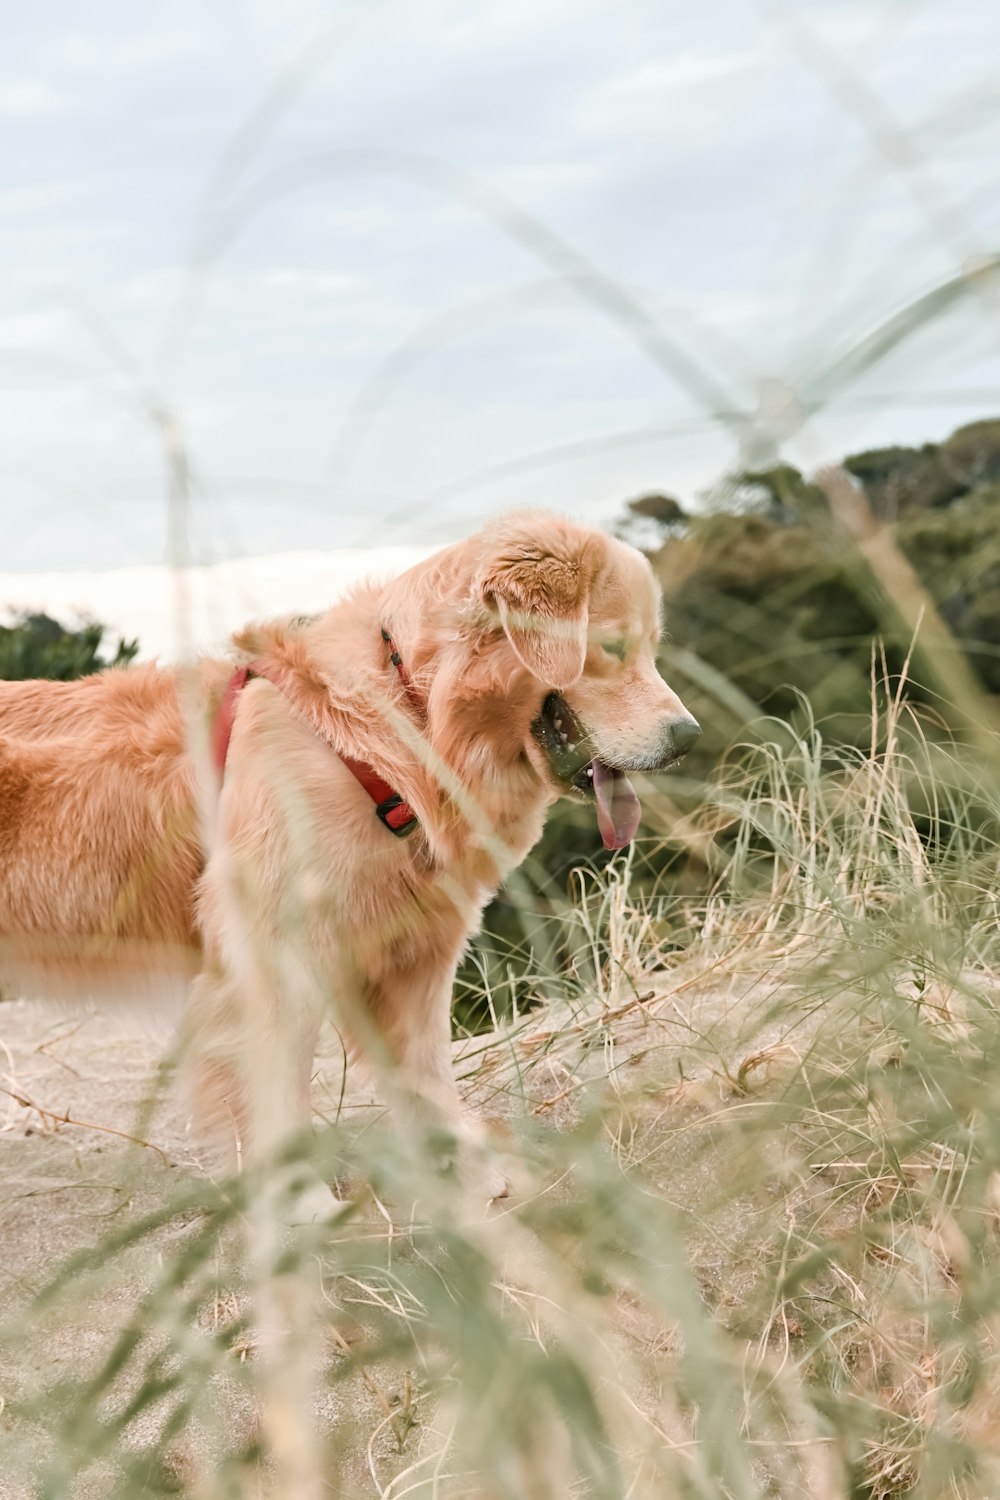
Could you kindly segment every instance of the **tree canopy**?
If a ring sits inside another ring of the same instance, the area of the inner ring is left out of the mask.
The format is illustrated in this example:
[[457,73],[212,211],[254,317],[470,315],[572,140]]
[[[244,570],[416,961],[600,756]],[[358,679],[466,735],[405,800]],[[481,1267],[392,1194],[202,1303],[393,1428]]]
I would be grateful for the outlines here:
[[132,661],[139,649],[139,642],[119,637],[114,654],[108,657],[102,656],[99,650],[107,628],[97,621],[85,620],[74,627],[64,625],[44,613],[22,612],[10,624],[0,625],[0,680],[21,680],[44,678],[67,681],[94,673],[110,666],[122,666]]
[[[779,715],[792,715],[804,694],[832,737],[850,737],[849,718],[867,714],[873,641],[884,642],[890,671],[902,662],[910,637],[840,516],[833,514],[823,488],[789,464],[736,475],[706,511],[686,513],[682,527],[672,518],[648,552],[668,599],[670,632],[664,668],[697,716],[719,732],[705,735],[701,755],[712,756],[739,725],[720,720],[718,703],[698,702],[699,686],[679,681],[670,646],[687,648],[737,687],[744,701]],[[942,443],[877,449],[846,457],[843,466],[867,502],[870,526],[905,559],[988,692],[1000,694],[1000,421],[980,421],[959,429]]]

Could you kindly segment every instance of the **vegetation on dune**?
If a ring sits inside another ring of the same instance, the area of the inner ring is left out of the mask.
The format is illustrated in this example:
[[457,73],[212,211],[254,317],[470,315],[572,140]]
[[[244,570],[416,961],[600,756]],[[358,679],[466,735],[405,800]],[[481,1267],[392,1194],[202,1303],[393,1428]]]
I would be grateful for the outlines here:
[[[672,671],[671,646],[694,653],[759,707],[782,714],[793,713],[799,695],[805,693],[818,716],[837,715],[835,737],[854,738],[846,717],[867,712],[870,641],[877,635],[886,643],[890,664],[899,667],[913,628],[897,617],[858,545],[854,529],[819,483],[807,481],[794,467],[786,464],[737,476],[703,513],[686,515],[682,528],[669,519],[667,537],[650,553],[670,604],[670,639],[664,652],[667,671]],[[1000,692],[1000,421],[981,421],[962,428],[941,444],[876,450],[848,457],[842,465],[861,488],[874,527],[880,527],[911,566],[985,687]],[[718,753],[721,704],[714,704],[704,717],[712,738],[702,754]],[[731,734],[732,711],[723,716],[725,739]]]
[[102,656],[100,649],[107,628],[96,621],[86,620],[74,627],[63,625],[44,613],[22,612],[10,624],[0,624],[0,680],[23,680],[42,678],[66,681],[89,675],[110,666],[126,665],[138,654],[139,642],[119,637],[113,656]]
[[[3,1370],[12,1475],[40,1464],[45,1496],[318,1494],[483,1498],[654,1497],[980,1497],[999,1488],[1000,1144],[997,877],[1000,854],[1000,765],[975,764],[960,741],[926,731],[905,679],[874,674],[867,748],[827,745],[817,724],[760,723],[755,740],[705,784],[691,843],[726,832],[725,857],[702,895],[642,890],[636,853],[582,879],[562,927],[558,966],[529,976],[539,1007],[466,1044],[460,1066],[469,1092],[507,1122],[501,1145],[516,1190],[509,1206],[482,1221],[438,1163],[442,1144],[383,1130],[369,1113],[331,1122],[302,1149],[320,1170],[355,1192],[336,1225],[260,1240],[260,1218],[286,1189],[252,1177],[216,1184],[134,1163],[135,1184],[155,1171],[165,1201],[142,1217],[119,1216],[55,1274],[35,1268],[30,1303],[9,1313],[0,1345],[18,1354]],[[91,1355],[56,1378],[39,1355],[53,1329],[73,1324]],[[131,1308],[113,1334],[95,1332],[109,1294],[123,1304]],[[280,1335],[253,1312],[263,1276]],[[317,1434],[310,1411],[337,1413]]]
[[[672,605],[664,669],[706,726],[707,748],[669,780],[645,786],[645,835],[627,856],[593,858],[593,818],[566,811],[508,891],[505,929],[496,924],[465,970],[469,1018],[498,1024],[461,1042],[458,1067],[468,1094],[488,1116],[515,1192],[490,1218],[473,1211],[449,1172],[447,1139],[384,1129],[370,1108],[341,1114],[335,1086],[328,1120],[297,1151],[352,1200],[335,1224],[281,1234],[273,1223],[291,1186],[288,1169],[220,1182],[136,1148],[116,1161],[118,1208],[62,1265],[25,1268],[0,1315],[0,1394],[6,1481],[47,1499],[352,1495],[609,1500],[798,1500],[975,1500],[1000,1492],[1000,743],[994,722],[1000,582],[1000,424],[975,424],[934,448],[880,451],[847,460],[864,506],[845,505],[837,484],[784,467],[741,476],[712,509],[695,515],[669,496],[646,497],[632,512],[660,534],[650,553]],[[45,1351],[70,1329],[82,1354],[55,1370]],[[148,1110],[131,1135],[150,1134]]]
[[[698,510],[664,493],[632,500],[620,532],[646,549],[669,603],[660,668],[704,727],[702,740],[678,773],[649,782],[644,793],[650,835],[638,877],[651,889],[665,881],[690,894],[704,891],[716,876],[712,844],[689,840],[691,821],[703,799],[705,778],[713,775],[733,739],[743,739],[763,713],[785,719],[797,729],[818,721],[826,747],[867,745],[870,736],[872,642],[877,638],[887,674],[899,672],[911,646],[917,621],[899,609],[857,538],[858,515],[843,516],[821,483],[808,480],[789,463],[736,476]],[[983,421],[961,428],[941,444],[875,450],[848,457],[843,466],[858,486],[863,519],[914,578],[987,693],[1000,693],[1000,421]],[[488,911],[477,958],[460,972],[458,1016],[465,1025],[489,1024],[490,1015],[477,1001],[479,969],[486,964],[504,994],[513,995],[536,956],[552,961],[554,949],[550,918],[571,906],[573,870],[603,867],[591,810],[562,803],[554,811],[535,855]],[[907,692],[947,724],[953,670],[945,661],[935,676],[921,660]]]

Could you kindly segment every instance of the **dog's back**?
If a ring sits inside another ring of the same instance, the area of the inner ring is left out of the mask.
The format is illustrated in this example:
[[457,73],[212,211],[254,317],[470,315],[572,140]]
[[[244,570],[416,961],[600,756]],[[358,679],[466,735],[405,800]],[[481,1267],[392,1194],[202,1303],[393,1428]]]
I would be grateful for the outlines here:
[[10,991],[73,999],[134,993],[140,972],[186,976],[197,964],[193,895],[203,859],[195,818],[192,769],[186,750],[175,674],[152,666],[111,671],[70,683],[44,682],[0,683],[0,982]]

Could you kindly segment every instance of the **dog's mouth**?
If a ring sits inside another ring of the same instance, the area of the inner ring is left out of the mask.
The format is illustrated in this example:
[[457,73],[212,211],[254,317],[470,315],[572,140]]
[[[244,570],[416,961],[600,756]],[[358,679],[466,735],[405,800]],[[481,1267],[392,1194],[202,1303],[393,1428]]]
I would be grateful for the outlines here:
[[589,753],[588,732],[561,696],[554,692],[546,697],[540,713],[531,725],[533,737],[545,752],[555,779],[565,786],[594,797],[602,840],[606,849],[622,848],[634,839],[641,817],[641,804],[626,774]]

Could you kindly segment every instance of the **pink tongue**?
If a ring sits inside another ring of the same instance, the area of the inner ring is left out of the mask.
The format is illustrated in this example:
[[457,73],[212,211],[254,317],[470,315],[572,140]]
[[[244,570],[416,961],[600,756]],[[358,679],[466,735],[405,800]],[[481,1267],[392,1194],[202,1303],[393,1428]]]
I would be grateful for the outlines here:
[[605,849],[624,848],[634,837],[641,819],[641,804],[632,786],[625,776],[596,759],[592,763],[594,788],[597,805],[599,827]]

